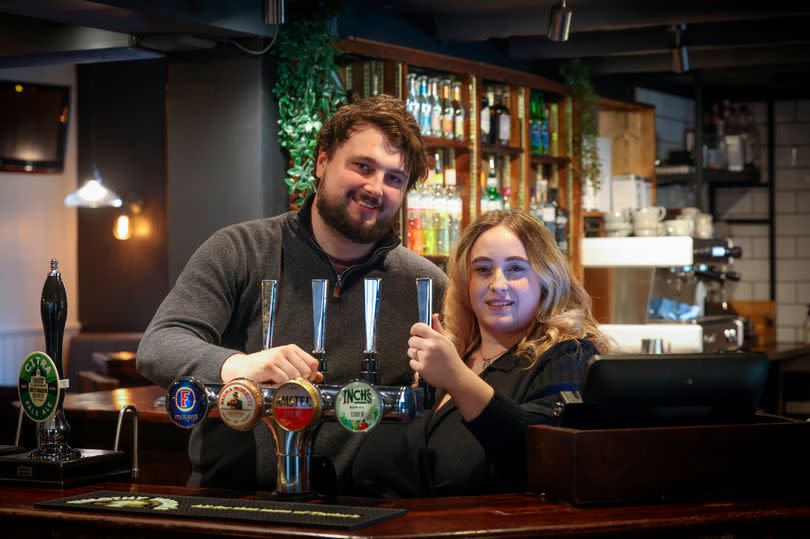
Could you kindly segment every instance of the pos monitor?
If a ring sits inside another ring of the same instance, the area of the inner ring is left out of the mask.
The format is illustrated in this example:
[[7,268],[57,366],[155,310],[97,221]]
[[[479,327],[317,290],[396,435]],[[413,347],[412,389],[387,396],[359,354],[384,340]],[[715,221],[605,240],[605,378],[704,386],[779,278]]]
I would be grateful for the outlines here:
[[714,354],[616,355],[596,356],[587,369],[580,392],[562,392],[560,426],[574,428],[610,428],[743,423],[753,422],[769,369],[769,361],[764,354],[731,352]]

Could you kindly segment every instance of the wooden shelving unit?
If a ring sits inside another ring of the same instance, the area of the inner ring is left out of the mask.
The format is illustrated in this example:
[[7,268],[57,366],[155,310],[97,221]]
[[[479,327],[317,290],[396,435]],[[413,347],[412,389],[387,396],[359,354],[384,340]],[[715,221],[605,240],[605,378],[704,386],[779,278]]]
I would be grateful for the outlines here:
[[[494,155],[508,164],[509,170],[510,203],[513,207],[529,209],[530,194],[539,166],[544,175],[557,181],[559,192],[559,204],[569,212],[568,235],[569,259],[576,274],[583,279],[584,273],[581,264],[580,241],[584,234],[584,218],[602,216],[582,212],[580,180],[575,176],[576,164],[571,140],[575,129],[571,93],[568,87],[550,79],[511,69],[385,43],[350,37],[337,44],[344,53],[342,61],[351,83],[346,86],[365,90],[362,80],[372,60],[382,82],[380,91],[406,99],[408,72],[445,77],[462,83],[462,98],[466,110],[465,137],[462,141],[433,137],[425,138],[428,151],[451,150],[455,152],[455,168],[463,202],[462,226],[466,227],[480,212],[481,191],[485,184],[487,156]],[[614,143],[613,173],[631,172],[647,178],[654,184],[655,128],[654,108],[646,106],[602,99],[600,116],[601,136],[610,136]],[[487,85],[501,85],[507,89],[511,120],[509,145],[482,144],[479,134],[480,97]],[[558,112],[557,128],[558,134],[556,155],[533,155],[529,149],[530,96],[533,91],[542,92],[547,102],[556,104]],[[407,245],[405,214],[405,208],[400,219],[400,232]],[[428,257],[442,267],[447,257]]]
[[[601,98],[599,102],[599,136],[611,139],[611,175],[619,175],[634,174],[645,179],[650,185],[654,205],[656,198],[655,143],[656,139],[655,122],[655,110],[652,106]],[[585,268],[581,269],[585,286],[593,300],[593,312],[599,322],[606,323],[611,322],[609,308],[611,296],[613,292],[611,268]],[[587,212],[581,217],[598,221],[598,226],[594,226],[594,231],[604,232],[602,212]]]

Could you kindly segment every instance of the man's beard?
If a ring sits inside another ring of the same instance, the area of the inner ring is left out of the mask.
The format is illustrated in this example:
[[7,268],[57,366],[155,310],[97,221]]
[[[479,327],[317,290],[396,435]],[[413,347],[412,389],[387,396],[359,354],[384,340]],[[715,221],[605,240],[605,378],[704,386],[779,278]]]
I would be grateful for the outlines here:
[[[376,220],[370,223],[357,224],[350,218],[347,208],[348,202],[330,200],[319,188],[315,202],[315,206],[320,216],[325,223],[347,239],[356,243],[367,244],[376,242],[391,231],[391,222]],[[384,207],[380,205],[379,212],[383,211]],[[351,192],[350,196],[355,195]]]

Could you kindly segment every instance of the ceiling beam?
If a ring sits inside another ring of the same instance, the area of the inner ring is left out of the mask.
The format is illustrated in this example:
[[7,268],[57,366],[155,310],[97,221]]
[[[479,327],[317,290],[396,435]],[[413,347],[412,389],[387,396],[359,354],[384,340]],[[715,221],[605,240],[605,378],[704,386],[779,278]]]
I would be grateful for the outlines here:
[[[648,0],[616,0],[612,2],[590,2],[583,5],[569,4],[573,11],[572,34],[571,39],[575,39],[577,33],[605,30],[621,30],[684,23],[688,24],[731,21],[740,21],[778,16],[783,17],[810,15],[810,2],[793,0],[770,0],[751,5],[737,0],[680,0],[676,2],[652,2]],[[545,34],[548,23],[549,8],[541,7],[506,9],[483,13],[441,13],[434,15],[436,22],[436,37],[443,40],[464,41],[475,41],[516,36],[536,36]]]
[[0,67],[4,68],[61,63],[79,63],[128,60],[154,58],[163,56],[154,52],[137,49],[130,35],[93,28],[81,27],[4,14],[0,14]]
[[254,0],[37,0],[1,0],[0,11],[7,13],[75,25],[90,27],[131,34],[190,34],[212,38],[273,37],[277,30],[277,25],[264,23],[263,2]]
[[[631,54],[647,54],[657,52],[667,52],[673,41],[673,35],[668,27],[651,27],[619,31],[598,31],[577,33],[566,42],[552,42],[544,37],[513,37],[508,40],[508,55],[517,59],[563,59]],[[693,50],[704,48],[735,48],[751,46],[810,42],[810,17],[799,17],[765,19],[754,21],[743,21],[731,23],[697,24],[686,26],[685,43]]]
[[[706,50],[688,50],[691,70],[706,70],[732,68],[768,67],[810,62],[810,44],[788,45],[777,44],[772,46],[750,47],[721,50],[710,49]],[[583,59],[592,74],[599,75],[632,73],[672,72],[671,56],[667,53],[662,53],[627,56],[614,56]]]

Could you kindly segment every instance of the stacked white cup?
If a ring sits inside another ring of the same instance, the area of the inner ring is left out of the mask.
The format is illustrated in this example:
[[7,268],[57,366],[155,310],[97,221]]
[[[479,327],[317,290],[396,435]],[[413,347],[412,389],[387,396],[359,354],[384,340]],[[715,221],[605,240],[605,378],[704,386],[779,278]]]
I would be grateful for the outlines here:
[[608,237],[620,237],[629,236],[633,230],[633,226],[630,222],[630,215],[629,210],[613,210],[615,211],[607,212],[604,216],[605,228],[605,232]]
[[635,236],[655,236],[659,235],[659,224],[663,219],[666,214],[666,209],[661,206],[650,206],[635,210],[633,214],[633,232]]

